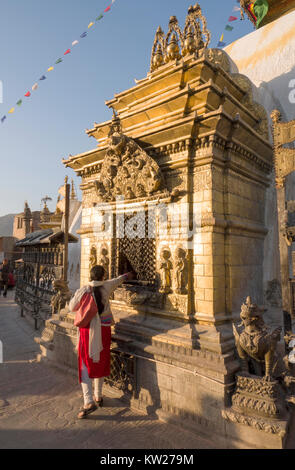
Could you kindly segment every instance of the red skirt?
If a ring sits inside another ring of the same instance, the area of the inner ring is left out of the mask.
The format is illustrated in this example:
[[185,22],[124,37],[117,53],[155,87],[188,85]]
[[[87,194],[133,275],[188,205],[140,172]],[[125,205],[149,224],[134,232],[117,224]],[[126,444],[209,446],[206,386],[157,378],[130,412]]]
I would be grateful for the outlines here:
[[78,353],[79,381],[81,384],[82,360],[87,368],[89,377],[93,379],[93,378],[97,378],[106,377],[110,375],[110,357],[111,335],[111,326],[102,326],[102,341],[103,349],[100,354],[100,361],[96,363],[89,356],[89,326],[84,328],[80,328],[80,333]]

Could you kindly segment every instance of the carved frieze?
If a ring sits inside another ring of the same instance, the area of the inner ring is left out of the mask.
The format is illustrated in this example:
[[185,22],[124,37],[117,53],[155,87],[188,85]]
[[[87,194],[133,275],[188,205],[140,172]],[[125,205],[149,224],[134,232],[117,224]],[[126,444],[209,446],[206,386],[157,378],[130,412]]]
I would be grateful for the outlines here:
[[163,308],[164,297],[163,294],[153,291],[154,290],[145,289],[140,286],[127,286],[129,287],[124,287],[116,289],[114,296],[114,300],[126,303],[127,305],[134,306],[138,306],[146,304],[151,307]]
[[223,409],[222,412],[222,416],[229,421],[236,423],[241,424],[252,427],[258,430],[266,432],[272,434],[278,434],[280,437],[284,437],[286,433],[286,422],[279,423],[265,419],[259,418],[252,416],[248,416],[242,413],[239,413],[231,409]]
[[258,377],[249,377],[242,374],[237,374],[236,390],[232,398],[233,407],[238,411],[250,414],[253,412],[258,415],[277,419],[285,415],[287,409],[284,409],[281,390],[279,385],[276,381],[268,382]]
[[90,192],[87,198],[93,200],[93,195],[96,202],[101,201],[107,202],[114,201],[119,197],[123,197],[127,200],[131,200],[136,198],[147,197],[159,193],[164,189],[164,180],[160,169],[157,163],[132,139],[122,133],[121,124],[119,118],[114,115],[109,135],[109,145],[104,159],[102,163],[99,179],[89,182],[85,189]]

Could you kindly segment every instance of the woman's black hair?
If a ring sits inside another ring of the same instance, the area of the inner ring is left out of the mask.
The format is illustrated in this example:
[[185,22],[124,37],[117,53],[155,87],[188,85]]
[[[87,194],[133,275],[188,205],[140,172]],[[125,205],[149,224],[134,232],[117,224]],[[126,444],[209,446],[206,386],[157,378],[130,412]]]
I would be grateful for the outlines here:
[[[95,265],[91,270],[90,273],[90,280],[93,281],[102,281],[105,275],[105,271],[103,266],[99,265]],[[93,294],[98,308],[98,312],[100,316],[101,315],[104,309],[104,305],[102,301],[101,287],[97,286],[93,288]]]

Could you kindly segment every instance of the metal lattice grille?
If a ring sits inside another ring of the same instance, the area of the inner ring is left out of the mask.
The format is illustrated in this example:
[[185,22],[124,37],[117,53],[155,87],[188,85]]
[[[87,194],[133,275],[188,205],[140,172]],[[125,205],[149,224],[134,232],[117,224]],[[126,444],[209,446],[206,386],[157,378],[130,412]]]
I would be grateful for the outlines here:
[[107,384],[125,392],[131,394],[135,392],[136,386],[136,378],[135,369],[136,371],[135,357],[127,353],[121,351],[117,349],[113,348],[111,351],[111,371],[110,376],[105,379]]
[[[126,268],[130,267],[137,273],[137,280],[147,282],[153,285],[156,275],[155,242],[155,238],[150,236],[154,234],[153,222],[149,221],[146,213],[144,217],[140,217],[136,220],[136,224],[131,225],[130,220],[132,216],[125,215],[124,222],[124,237],[118,239],[119,271],[123,272]],[[140,235],[134,236],[135,232]]]

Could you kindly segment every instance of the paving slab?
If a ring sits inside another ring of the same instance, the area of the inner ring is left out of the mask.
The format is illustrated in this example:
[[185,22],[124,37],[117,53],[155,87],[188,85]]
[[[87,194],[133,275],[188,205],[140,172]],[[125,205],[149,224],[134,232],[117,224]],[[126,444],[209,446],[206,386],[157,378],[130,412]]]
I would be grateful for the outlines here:
[[0,297],[0,339],[3,344],[4,361],[0,366],[0,449],[213,449],[215,444],[191,432],[180,428],[175,425],[160,421],[157,417],[147,415],[138,411],[131,410],[112,388],[104,385],[104,406],[84,420],[78,420],[76,415],[83,402],[81,390],[77,377],[64,373],[47,363],[37,361],[37,356],[40,351],[34,340],[36,334],[30,321],[20,315],[19,307],[14,303],[14,293],[10,291],[7,298]]

